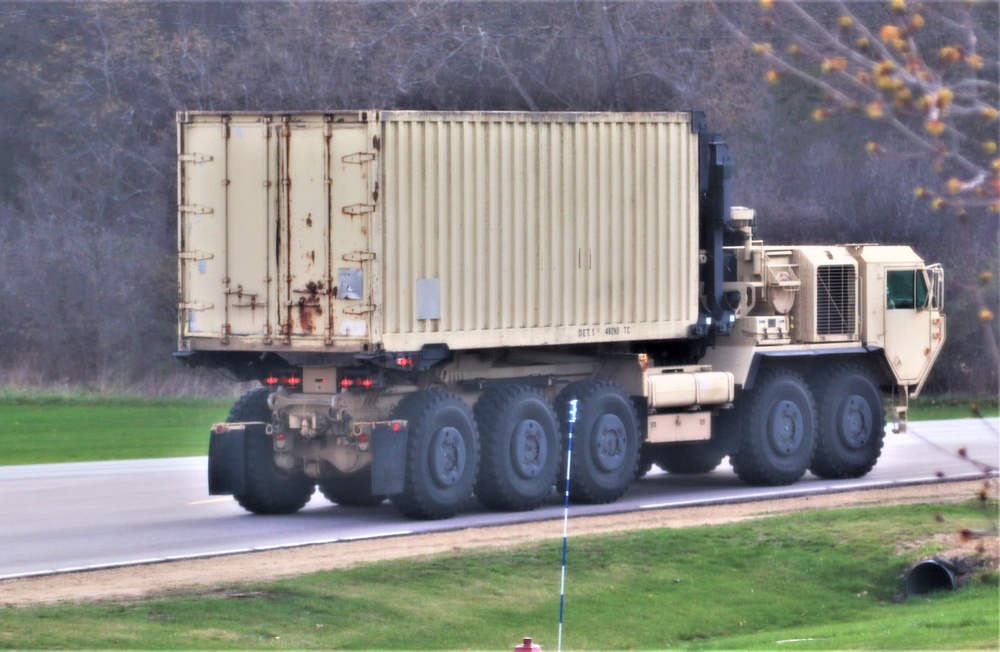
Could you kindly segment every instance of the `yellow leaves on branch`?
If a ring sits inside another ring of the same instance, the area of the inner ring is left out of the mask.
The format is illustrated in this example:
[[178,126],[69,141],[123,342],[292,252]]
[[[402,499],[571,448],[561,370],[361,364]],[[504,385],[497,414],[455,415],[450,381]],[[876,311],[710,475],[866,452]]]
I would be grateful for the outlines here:
[[826,73],[844,71],[847,67],[847,61],[846,57],[834,57],[832,58],[824,59],[821,66],[822,71]]
[[882,26],[880,33],[881,40],[886,43],[892,43],[902,38],[902,30],[896,25],[887,24]]
[[894,107],[898,109],[902,109],[908,106],[912,100],[912,93],[908,88],[904,87],[897,91],[894,97]]
[[965,51],[961,47],[953,45],[942,46],[938,51],[938,55],[941,61],[945,63],[952,64],[959,63],[964,61],[969,67],[975,70],[981,70],[984,66],[984,61],[982,56],[978,54],[966,55]]
[[[764,78],[773,85],[791,77],[811,81],[823,90],[823,100],[814,106],[809,118],[817,123],[841,116],[865,117],[906,131],[911,140],[920,140],[923,153],[929,153],[933,169],[940,176],[933,186],[916,188],[913,193],[933,210],[955,210],[960,217],[973,207],[1000,212],[1000,137],[971,135],[984,129],[981,120],[1000,122],[1000,112],[993,99],[970,91],[969,77],[976,81],[987,62],[977,53],[975,38],[963,43],[961,35],[931,44],[936,36],[923,33],[929,24],[937,28],[937,12],[930,6],[903,0],[884,0],[892,14],[883,23],[865,24],[844,8],[825,25],[817,13],[811,26],[821,29],[827,41],[836,40],[836,47],[828,47],[823,41],[798,32],[791,25],[770,43],[763,36],[750,47],[769,61]],[[758,0],[761,9],[775,10],[762,21],[766,27],[775,28],[780,0]],[[868,155],[895,155],[897,149],[872,140],[863,145]]]
[[951,106],[954,99],[954,93],[949,88],[945,87],[939,90],[936,96],[936,101],[937,107],[943,110]]
[[954,46],[947,46],[940,48],[939,53],[941,60],[947,63],[956,63],[962,60],[963,56],[961,49]]
[[936,137],[944,133],[945,129],[944,123],[938,119],[926,121],[924,126],[926,131],[931,135]]

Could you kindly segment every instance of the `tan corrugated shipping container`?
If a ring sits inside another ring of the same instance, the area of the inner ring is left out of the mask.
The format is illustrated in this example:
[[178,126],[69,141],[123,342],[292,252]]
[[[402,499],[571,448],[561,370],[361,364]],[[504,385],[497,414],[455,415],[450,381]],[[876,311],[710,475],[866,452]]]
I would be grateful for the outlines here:
[[698,317],[698,140],[688,113],[365,112],[333,113],[184,113],[178,117],[179,289],[181,350],[326,351],[419,350],[423,345],[442,343],[456,349],[682,338]]

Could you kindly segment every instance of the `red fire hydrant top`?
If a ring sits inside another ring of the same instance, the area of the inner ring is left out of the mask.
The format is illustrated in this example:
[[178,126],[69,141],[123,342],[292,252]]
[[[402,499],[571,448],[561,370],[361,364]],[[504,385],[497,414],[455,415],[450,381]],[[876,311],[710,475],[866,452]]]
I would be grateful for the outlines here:
[[542,648],[539,645],[532,643],[532,639],[529,637],[525,637],[523,644],[519,645],[514,648],[514,652],[542,652]]

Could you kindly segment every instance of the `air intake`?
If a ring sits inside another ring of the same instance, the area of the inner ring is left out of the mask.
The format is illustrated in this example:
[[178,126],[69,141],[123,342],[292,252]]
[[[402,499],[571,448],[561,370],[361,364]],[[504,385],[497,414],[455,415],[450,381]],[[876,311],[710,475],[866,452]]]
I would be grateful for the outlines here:
[[855,267],[851,265],[831,265],[817,267],[816,308],[816,334],[820,336],[839,335],[853,336],[856,331],[857,318],[856,313],[856,294],[857,284]]

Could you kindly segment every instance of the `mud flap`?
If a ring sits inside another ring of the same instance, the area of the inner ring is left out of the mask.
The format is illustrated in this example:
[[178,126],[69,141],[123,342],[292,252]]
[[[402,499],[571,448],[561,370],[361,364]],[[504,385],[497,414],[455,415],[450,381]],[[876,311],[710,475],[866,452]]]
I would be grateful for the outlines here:
[[405,459],[407,446],[408,428],[404,426],[400,430],[396,431],[389,425],[380,424],[375,426],[372,432],[372,495],[393,495],[402,493],[404,489]]
[[263,434],[265,425],[261,424],[242,424],[231,426],[224,432],[220,433],[213,431],[210,435],[208,462],[208,482],[210,495],[234,495],[243,493],[245,489],[245,438],[249,435]]

